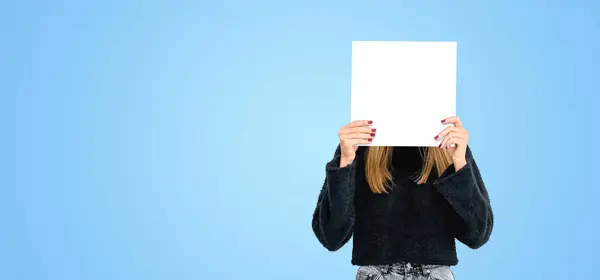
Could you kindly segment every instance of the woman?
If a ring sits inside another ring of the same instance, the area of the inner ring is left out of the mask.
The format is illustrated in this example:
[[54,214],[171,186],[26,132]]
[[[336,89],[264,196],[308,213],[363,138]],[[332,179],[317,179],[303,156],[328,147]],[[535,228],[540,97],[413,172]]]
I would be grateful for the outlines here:
[[339,134],[340,142],[331,161],[326,164],[326,176],[313,217],[312,225],[314,233],[322,245],[330,251],[337,251],[353,237],[352,265],[359,265],[356,279],[364,280],[377,279],[455,279],[450,267],[457,264],[455,239],[474,249],[481,247],[489,240],[493,225],[493,216],[488,194],[468,144],[468,134],[458,117],[450,117],[440,121],[450,125],[433,138],[441,141],[439,147],[369,147],[356,145],[370,143],[377,133],[371,121],[355,121],[341,128]]

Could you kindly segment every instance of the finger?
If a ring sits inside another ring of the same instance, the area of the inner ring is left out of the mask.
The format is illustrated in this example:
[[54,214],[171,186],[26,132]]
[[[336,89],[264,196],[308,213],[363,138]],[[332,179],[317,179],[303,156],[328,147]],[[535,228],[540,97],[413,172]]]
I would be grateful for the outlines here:
[[445,147],[447,142],[448,142],[449,138],[450,137],[444,137],[440,143],[438,147],[440,148]]
[[371,143],[373,139],[371,138],[367,139],[362,139],[358,140],[358,142],[356,143],[361,144],[367,144]]
[[[448,148],[452,147],[447,143],[459,143],[457,144],[465,143],[467,142],[469,137],[468,132],[463,128],[456,128],[452,129],[443,136],[444,140],[443,141],[444,143],[439,147],[444,147]],[[454,142],[450,141],[450,140],[454,139]]]
[[451,140],[450,140],[446,147],[447,149],[452,148],[457,148],[457,147],[465,145],[466,141],[465,143],[464,139],[453,139]]
[[461,139],[467,138],[466,134],[459,132],[452,131],[445,136],[446,138]]
[[449,123],[454,124],[455,127],[463,127],[462,122],[458,116],[450,116],[452,117],[448,117],[440,121],[444,124],[448,124]]
[[354,145],[363,144],[368,144],[372,143],[372,138],[368,138],[370,139],[355,139],[349,140],[350,142],[354,147]]
[[439,134],[434,137],[435,140],[437,140],[444,137],[450,133],[457,133],[462,134],[467,131],[462,128],[458,128],[453,126],[449,126],[442,130]]
[[452,137],[447,137],[441,147],[443,147],[447,149],[449,148],[461,146],[465,144],[467,139],[461,136],[450,136]]
[[365,139],[374,138],[375,134],[376,133],[349,133],[351,134],[346,134],[342,139],[346,140],[347,139]]
[[448,147],[449,143],[455,143],[456,141],[460,141],[460,139],[464,139],[465,138],[464,135],[461,134],[456,132],[451,132],[445,135],[440,143],[439,147]]
[[375,133],[377,129],[369,127],[366,127],[362,126],[364,127],[359,127],[345,128],[341,130],[341,134],[360,133]]
[[373,122],[370,120],[357,120],[349,123],[346,127],[347,128],[359,127],[372,125]]
[[357,128],[347,129],[343,129],[338,132],[338,135],[340,139],[351,139],[369,137],[373,137],[376,135],[375,132],[377,130],[366,127],[355,127]]

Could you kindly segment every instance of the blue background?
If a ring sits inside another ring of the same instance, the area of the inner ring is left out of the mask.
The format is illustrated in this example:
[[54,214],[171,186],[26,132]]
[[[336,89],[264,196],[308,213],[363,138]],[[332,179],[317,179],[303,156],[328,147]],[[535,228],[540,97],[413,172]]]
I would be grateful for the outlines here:
[[0,192],[0,279],[354,279],[356,268],[350,265],[351,243],[334,254],[320,246],[309,225],[324,175],[324,164],[332,157],[337,141],[337,130],[349,120],[351,40],[413,40],[458,41],[458,114],[471,134],[470,143],[492,199],[496,222],[490,242],[478,251],[459,245],[459,265],[453,269],[458,279],[591,279],[600,251],[597,213],[598,169],[597,124],[600,6],[597,1],[218,1],[23,1],[3,1],[0,7],[0,124],[2,128]]

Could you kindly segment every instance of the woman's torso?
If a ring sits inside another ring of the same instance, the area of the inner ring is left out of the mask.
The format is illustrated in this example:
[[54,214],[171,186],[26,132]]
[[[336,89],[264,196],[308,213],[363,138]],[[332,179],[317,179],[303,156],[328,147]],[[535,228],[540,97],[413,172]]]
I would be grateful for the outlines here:
[[441,194],[437,192],[432,183],[436,178],[436,174],[432,173],[427,183],[418,185],[414,181],[419,172],[423,162],[421,155],[424,148],[410,147],[395,147],[393,151],[392,164],[393,185],[386,194],[375,194],[369,189],[364,172],[365,165],[364,158],[366,147],[361,147],[357,153],[355,204],[354,249],[353,258],[355,262],[379,264],[383,262],[393,263],[404,261],[425,264],[437,264],[436,260],[442,259],[455,261],[455,252],[444,251],[446,255],[432,255],[436,250],[431,248],[455,248],[454,239],[451,233],[454,216],[454,211]]

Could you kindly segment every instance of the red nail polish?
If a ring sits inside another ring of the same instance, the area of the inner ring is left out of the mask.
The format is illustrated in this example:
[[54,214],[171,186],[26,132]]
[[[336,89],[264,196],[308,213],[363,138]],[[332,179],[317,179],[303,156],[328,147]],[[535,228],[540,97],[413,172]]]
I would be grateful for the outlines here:
[[375,136],[375,133],[372,133],[369,135],[374,136]]
[[434,140],[438,140],[439,136],[435,136],[434,139]]
[[442,146],[442,144],[441,144],[437,147],[441,148]]
[[375,132],[376,132],[376,129],[373,129],[370,131]]
[[372,121],[368,121],[368,124],[372,124]]
[[371,142],[373,140],[370,138],[367,140]]
[[445,123],[445,120],[441,120],[441,123]]

